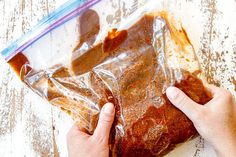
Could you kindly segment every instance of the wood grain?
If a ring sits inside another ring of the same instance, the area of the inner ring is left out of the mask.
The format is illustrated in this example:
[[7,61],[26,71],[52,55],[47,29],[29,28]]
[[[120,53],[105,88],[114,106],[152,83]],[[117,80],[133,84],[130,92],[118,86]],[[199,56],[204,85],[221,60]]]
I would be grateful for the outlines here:
[[[0,156],[59,156],[59,151],[57,148],[55,140],[54,125],[53,112],[57,112],[57,110],[52,109],[50,105],[37,96],[24,85],[20,81],[3,59],[1,57],[0,64],[1,68],[0,81],[0,91],[1,95],[0,100],[0,123]],[[1,28],[0,35],[0,48],[2,49],[28,31],[42,18],[67,0],[41,0],[37,1],[29,0],[1,0],[0,5]],[[37,107],[43,107],[43,111],[39,112]],[[33,97],[33,99],[29,99],[29,97]],[[45,114],[42,119],[42,114]],[[41,105],[46,104],[48,105]]]
[[[43,100],[22,83],[10,68],[8,64],[0,57],[0,65],[1,69],[0,78],[0,157],[21,157],[41,156],[45,157],[60,156],[67,156],[65,136],[72,121],[69,117]],[[197,51],[203,70],[209,82],[211,82],[229,89],[235,96],[236,84],[236,22],[231,22],[236,16],[236,2],[232,0],[227,1],[227,4],[231,6],[230,9],[222,7],[220,0],[192,0],[190,1],[179,1],[179,3],[184,3],[196,5],[200,12],[205,15],[201,24],[202,33],[199,36],[200,45]],[[0,48],[1,50],[28,31],[43,17],[47,15],[67,0],[0,0]],[[206,156],[207,152],[212,157],[212,150],[208,145],[204,146],[204,141],[201,137],[195,140],[196,152],[191,156]],[[182,147],[178,150],[181,154]]]

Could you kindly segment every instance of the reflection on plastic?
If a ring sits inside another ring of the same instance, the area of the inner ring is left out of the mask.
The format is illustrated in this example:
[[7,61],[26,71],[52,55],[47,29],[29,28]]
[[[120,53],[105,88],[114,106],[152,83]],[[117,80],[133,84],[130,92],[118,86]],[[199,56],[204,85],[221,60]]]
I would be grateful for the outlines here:
[[[197,62],[194,52],[184,30],[175,30],[168,19],[160,14],[146,14],[126,30],[121,30],[113,29],[101,43],[95,45],[94,43],[100,29],[98,16],[95,11],[89,10],[79,16],[80,42],[72,53],[71,65],[67,67],[59,63],[51,68],[38,71],[31,69],[24,72],[21,70],[24,64],[30,64],[20,53],[14,57],[9,62],[20,75],[24,82],[36,92],[54,105],[59,107],[70,115],[77,121],[80,126],[85,128],[92,134],[96,126],[100,110],[106,102],[111,102],[115,105],[116,111],[116,117],[112,128],[110,142],[110,148],[112,156],[151,156],[161,156],[173,149],[176,145],[196,136],[197,133],[191,121],[180,111],[171,104],[164,93],[166,88],[173,85],[181,89],[196,102],[203,104],[209,101],[211,97],[204,88],[202,83],[197,77],[195,73],[199,71],[199,67],[183,66],[193,64],[188,62]],[[179,46],[176,40],[180,41],[183,45]]]

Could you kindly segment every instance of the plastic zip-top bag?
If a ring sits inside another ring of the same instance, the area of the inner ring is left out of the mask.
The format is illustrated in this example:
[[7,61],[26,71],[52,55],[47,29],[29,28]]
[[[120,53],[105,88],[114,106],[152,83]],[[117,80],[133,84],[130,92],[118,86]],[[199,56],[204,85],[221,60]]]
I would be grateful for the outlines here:
[[[212,98],[204,88],[202,82],[197,76],[200,72],[200,67],[192,45],[185,31],[174,15],[168,2],[151,0],[145,2],[141,7],[126,14],[111,18],[115,13],[110,1],[106,0],[102,1],[96,0],[86,1],[70,0],[43,20],[33,29],[2,52],[3,56],[20,77],[23,82],[39,95],[69,114],[77,123],[80,127],[85,128],[91,135],[96,127],[100,110],[106,102],[112,102],[115,106],[116,114],[110,136],[110,150],[112,156],[162,156],[174,148],[178,144],[195,137],[197,133],[191,121],[180,111],[173,106],[165,95],[166,87],[175,86],[182,90],[197,103],[204,104]],[[121,1],[127,5],[133,6],[131,2]]]

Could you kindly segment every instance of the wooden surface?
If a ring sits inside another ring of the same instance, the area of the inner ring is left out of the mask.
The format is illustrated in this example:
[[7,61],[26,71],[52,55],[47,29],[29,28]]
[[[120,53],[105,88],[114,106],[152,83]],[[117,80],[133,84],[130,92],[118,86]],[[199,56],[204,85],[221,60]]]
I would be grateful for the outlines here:
[[[0,65],[1,69],[0,80],[0,94],[1,92],[0,101],[0,157],[21,157],[25,156],[29,157],[38,156],[59,156],[59,148],[61,152],[61,156],[67,156],[65,140],[59,144],[66,149],[58,147],[55,142],[57,132],[55,128],[56,126],[56,118],[62,116],[66,116],[64,114],[53,108],[45,101],[40,98],[24,85],[20,81],[18,78],[1,57]],[[25,33],[39,21],[43,17],[47,15],[67,0],[0,0],[0,15],[1,19],[0,24],[0,48],[2,49]],[[57,116],[53,116],[54,112]],[[69,123],[70,119],[68,119]]]
[[[24,85],[20,81],[5,62],[1,57],[0,62],[1,71],[0,76],[0,157],[37,156],[67,156],[65,137],[67,130],[72,123],[71,119],[57,109],[51,106],[45,101],[40,98]],[[229,89],[235,96],[236,84],[236,3],[234,0],[223,1],[221,0],[198,0],[192,1],[180,1],[176,3],[183,10],[191,10],[191,6],[206,16],[198,17],[203,21],[192,26],[199,30],[200,34],[196,34],[195,47],[204,72],[210,82],[217,84]],[[0,49],[2,50],[5,46],[9,44],[26,32],[42,18],[67,0],[0,0]],[[191,156],[207,156],[203,154],[209,146],[200,138],[196,140],[196,152]],[[193,36],[190,35],[190,39],[195,38],[192,31]],[[209,152],[213,151],[209,148],[208,154],[210,156]]]

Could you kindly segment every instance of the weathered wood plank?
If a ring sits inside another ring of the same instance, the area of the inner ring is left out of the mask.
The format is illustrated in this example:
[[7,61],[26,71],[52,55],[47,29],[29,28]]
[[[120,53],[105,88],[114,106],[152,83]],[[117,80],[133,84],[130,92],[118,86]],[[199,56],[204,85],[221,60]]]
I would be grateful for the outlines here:
[[[1,112],[0,121],[0,152],[1,156],[58,156],[58,150],[54,149],[55,145],[53,126],[52,111],[51,106],[33,93],[21,83],[17,76],[12,71],[2,58],[1,59],[0,64],[1,68],[0,81],[1,85],[0,90],[1,95],[0,100],[0,114]],[[1,12],[0,17],[2,17],[1,24],[0,39],[1,49],[15,40],[25,33],[37,23],[42,17],[47,15],[65,1],[45,0],[38,1],[26,0],[18,0],[9,1],[5,0],[0,2]],[[39,111],[39,106],[43,107],[41,111]],[[29,97],[33,97],[33,99],[29,99]]]

